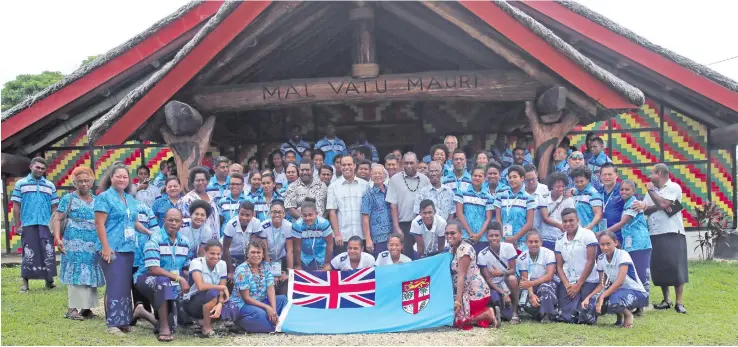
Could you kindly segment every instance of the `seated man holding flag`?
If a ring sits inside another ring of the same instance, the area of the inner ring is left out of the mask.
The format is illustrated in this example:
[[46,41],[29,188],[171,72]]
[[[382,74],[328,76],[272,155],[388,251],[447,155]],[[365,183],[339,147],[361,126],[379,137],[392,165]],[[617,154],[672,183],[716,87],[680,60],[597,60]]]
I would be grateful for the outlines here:
[[358,236],[352,236],[347,243],[347,252],[342,252],[332,259],[331,266],[333,270],[348,271],[371,267],[374,265],[375,260],[373,256],[364,252],[364,248],[362,244],[362,239]]

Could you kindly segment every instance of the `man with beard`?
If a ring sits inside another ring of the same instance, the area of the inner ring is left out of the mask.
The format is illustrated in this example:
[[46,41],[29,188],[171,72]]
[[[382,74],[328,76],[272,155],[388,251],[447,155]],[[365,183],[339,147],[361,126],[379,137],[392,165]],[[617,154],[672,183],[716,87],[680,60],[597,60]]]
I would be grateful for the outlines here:
[[305,157],[298,167],[299,180],[289,185],[285,195],[285,207],[287,211],[295,220],[301,218],[301,212],[299,209],[306,197],[312,197],[316,199],[317,214],[322,216],[325,211],[326,204],[327,188],[325,184],[319,180],[314,179],[313,170],[313,162]]
[[422,201],[427,199],[432,201],[435,207],[436,215],[442,218],[446,221],[456,212],[456,205],[454,201],[454,191],[446,186],[441,184],[442,170],[441,164],[431,160],[428,171],[428,177],[430,184],[420,189],[415,199],[413,210],[414,214],[420,214],[420,205]]
[[412,152],[409,152],[404,155],[403,162],[404,171],[391,177],[388,189],[386,201],[391,204],[391,212],[393,227],[395,232],[404,234],[405,240],[403,254],[413,259],[414,245],[414,240],[409,233],[410,229],[410,224],[417,215],[413,208],[414,203],[419,190],[430,184],[429,179],[424,175],[417,172],[417,166],[418,160],[416,154]]

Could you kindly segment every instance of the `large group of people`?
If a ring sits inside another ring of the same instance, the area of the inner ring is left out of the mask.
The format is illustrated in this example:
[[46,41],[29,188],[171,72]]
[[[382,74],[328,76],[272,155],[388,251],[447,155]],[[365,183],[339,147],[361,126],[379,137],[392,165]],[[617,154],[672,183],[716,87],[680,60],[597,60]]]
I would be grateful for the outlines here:
[[454,136],[447,136],[442,144],[435,145],[421,161],[414,152],[391,151],[380,165],[377,150],[362,135],[350,146],[336,136],[333,124],[326,126],[326,135],[312,147],[300,137],[299,127],[279,150],[270,153],[266,169],[253,157],[241,165],[219,156],[211,165],[191,168],[186,182],[179,182],[173,162],[166,160],[153,180],[148,167],[135,168],[137,183],[132,185],[131,169],[119,161],[111,166],[97,185],[91,168],[78,167],[71,173],[75,189],[59,199],[53,183],[44,178],[46,163],[43,158],[33,158],[30,175],[18,181],[11,197],[17,230],[22,231],[22,291],[27,293],[29,279],[44,279],[48,288],[53,288],[56,274],[54,243],[61,253],[60,280],[69,288],[67,318],[78,320],[94,318],[91,309],[98,305],[97,288],[105,285],[105,316],[109,332],[121,336],[141,319],[151,322],[160,341],[172,341],[178,325],[196,323],[204,336],[213,336],[212,321],[220,319],[245,332],[272,332],[286,301],[289,268],[313,271],[348,270],[404,263],[450,251],[456,327],[497,326],[502,319],[518,325],[522,312],[542,322],[595,323],[599,314],[616,313],[617,324],[630,328],[648,303],[650,281],[662,288],[665,300],[653,306],[657,309],[670,309],[669,286],[676,287],[676,312],[686,313],[682,299],[683,286],[688,280],[684,228],[680,212],[681,188],[669,179],[669,168],[663,164],[653,166],[647,195],[639,198],[635,182],[618,178],[617,168],[605,154],[600,137],[588,136],[584,152],[568,146],[568,140],[553,152],[553,170],[542,183],[529,150],[524,145],[511,149],[501,134],[492,149],[467,156]]

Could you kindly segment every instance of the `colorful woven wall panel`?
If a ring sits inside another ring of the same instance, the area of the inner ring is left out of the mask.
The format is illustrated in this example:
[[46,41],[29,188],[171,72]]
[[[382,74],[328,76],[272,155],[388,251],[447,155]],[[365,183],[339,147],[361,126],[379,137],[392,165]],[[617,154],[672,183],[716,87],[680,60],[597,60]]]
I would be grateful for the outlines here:
[[[21,177],[10,177],[6,179],[6,185],[3,192],[7,196],[8,204],[5,210],[8,213],[4,216],[7,218],[9,227],[6,231],[9,235],[9,247],[11,252],[18,253],[20,252],[22,247],[20,242],[22,238],[15,232],[13,213],[13,204],[10,200],[10,197],[17,181],[21,179]],[[1,236],[5,238],[5,235]],[[3,224],[3,229],[5,226]]]
[[150,177],[156,177],[160,170],[160,166],[163,162],[172,157],[172,153],[168,147],[152,147],[157,144],[149,143],[145,143],[146,147],[144,149],[144,155],[146,162],[147,167],[149,167],[151,173]]
[[646,183],[650,182],[649,173],[650,175],[651,165],[645,165],[643,166],[628,166],[618,167],[618,173],[619,179],[624,180],[628,179],[634,181],[636,184],[636,192],[640,198],[644,197],[647,192]]
[[734,211],[733,196],[735,191],[734,178],[732,169],[734,164],[733,160],[733,156],[730,150],[713,150],[711,153],[711,166],[710,170],[711,176],[711,201],[715,202],[721,210],[728,214],[732,218],[734,218]]
[[45,151],[45,156],[48,164],[46,178],[53,182],[57,188],[66,187],[73,187],[73,182],[72,171],[79,166],[84,166],[92,168],[90,155],[90,151],[85,146],[81,149],[69,150],[49,150]]
[[[578,133],[569,135],[570,141],[570,145],[575,147],[581,151],[585,151],[585,146],[586,134],[582,133]],[[602,139],[605,145],[607,154],[610,155],[609,149],[607,148],[609,141],[609,133],[605,132],[597,131],[593,133]]]
[[639,109],[620,114],[614,117],[612,121],[613,129],[632,129],[634,130],[646,128],[660,128],[661,116],[661,106],[655,101],[651,99],[646,99],[646,102]]
[[81,127],[62,138],[52,145],[51,147],[77,147],[86,146],[89,144],[87,134],[87,127]]
[[685,209],[683,212],[685,227],[697,227],[696,222],[690,213],[694,213],[696,207],[702,206],[708,200],[707,183],[707,164],[679,164],[670,166],[671,179],[680,185],[683,193],[682,198],[682,203]]
[[613,133],[612,147],[609,153],[611,158],[615,164],[644,164],[660,162],[660,133],[657,131],[643,131],[641,132],[623,132]]
[[707,128],[703,125],[673,110],[666,109],[664,117],[664,160],[668,162],[677,162],[688,161],[707,160]]
[[576,132],[582,132],[599,131],[603,131],[608,130],[609,124],[608,126],[609,120],[603,120],[605,121],[601,121],[592,123],[585,125],[578,125],[571,131]]
[[131,177],[135,177],[135,169],[141,165],[141,152],[139,148],[118,148],[116,149],[110,149],[106,150],[102,149],[94,149],[94,157],[95,159],[94,168],[96,176],[96,180],[100,180],[107,169],[116,161],[122,161],[131,169]]

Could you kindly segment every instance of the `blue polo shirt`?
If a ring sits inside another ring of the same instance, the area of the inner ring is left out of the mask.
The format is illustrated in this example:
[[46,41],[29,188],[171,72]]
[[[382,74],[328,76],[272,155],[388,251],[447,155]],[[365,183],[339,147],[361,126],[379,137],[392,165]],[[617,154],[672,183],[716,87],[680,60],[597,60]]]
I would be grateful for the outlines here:
[[[281,151],[283,156],[288,152],[295,152],[296,158],[296,163],[300,162],[302,158],[302,154],[305,150],[310,148],[309,144],[303,140],[301,140],[296,144],[290,140],[290,141],[286,142],[281,145]],[[294,150],[297,149],[297,151]]]
[[[94,202],[94,211],[97,212],[107,213],[107,218],[105,224],[106,233],[109,246],[115,252],[134,252],[135,248],[135,224],[138,212],[138,201],[130,194],[124,193],[126,204],[122,202],[118,193],[113,187],[109,189],[97,196]],[[134,237],[126,239],[125,234],[125,228],[130,228],[134,230]],[[102,250],[102,245],[98,239],[96,248],[98,251]]]
[[[500,181],[497,186],[497,187],[493,195],[493,198],[499,193],[503,192],[510,189],[510,187],[502,182]],[[482,185],[482,189],[489,192],[489,182],[485,180],[483,184]]]
[[[255,207],[256,218],[263,222],[271,218],[269,213],[270,207],[266,200],[265,196],[263,191],[257,196],[247,197],[246,201],[251,201]],[[271,202],[279,200],[284,202],[284,197],[278,192],[274,190]]]
[[[183,235],[178,232],[173,243],[165,230],[161,230],[152,234],[150,239],[146,244],[144,250],[144,266],[140,267],[133,276],[134,283],[142,275],[147,273],[149,268],[156,267],[160,267],[169,272],[182,274],[180,273],[189,267],[190,259],[194,258],[192,243]],[[179,289],[179,286],[175,286],[175,291]]]
[[[535,211],[537,207],[537,203],[534,197],[528,193],[522,188],[516,193],[509,189],[496,195],[495,207],[501,208],[501,219],[503,226],[503,238],[515,235],[527,223],[527,212],[531,210]],[[526,234],[517,241],[518,249],[525,249]],[[504,234],[505,225],[509,225],[510,230]]]
[[[138,201],[137,212],[137,217],[138,221],[153,233],[159,232],[160,230],[157,219],[152,209],[148,207],[145,203]],[[143,265],[143,254],[145,245],[150,239],[149,235],[136,231],[135,236],[136,248],[134,252],[134,267],[139,267]]]
[[632,208],[632,204],[639,200],[633,195],[624,205],[623,215],[628,215],[633,218],[621,228],[623,242],[621,248],[629,252],[632,251],[643,250],[652,248],[646,217],[642,211],[637,211]]
[[[230,221],[233,217],[238,216],[239,207],[241,203],[247,200],[247,199],[242,192],[235,200],[232,196],[231,192],[229,191],[226,196],[221,197],[221,198],[218,202],[218,212],[220,216],[224,218],[224,221]],[[225,223],[221,223],[221,228],[220,233],[222,237],[223,231],[227,223],[223,222]]]
[[441,180],[441,184],[447,187],[456,193],[458,191],[464,191],[471,186],[471,174],[465,170],[461,178],[457,178],[452,169],[452,171],[446,174]]
[[[598,176],[593,173],[591,177],[590,184],[597,190],[598,190],[602,189],[603,185],[600,180]],[[569,184],[568,188],[575,188],[574,179],[575,178],[570,175],[571,169],[572,168],[569,168],[569,172],[566,174],[569,174]]]
[[[605,191],[604,186],[598,191],[602,195],[603,203],[603,219],[606,219],[606,227],[608,228],[616,224],[621,220],[625,204],[620,195],[620,183],[618,182],[609,194]],[[623,241],[620,230],[615,232],[619,242],[622,244]],[[601,222],[600,225],[600,231],[604,231],[603,227],[605,223]]]
[[218,181],[216,176],[212,176],[206,188],[206,191],[215,201],[217,204],[218,199],[223,196],[230,193],[229,189],[230,185],[230,176],[227,175],[225,183],[221,185]]
[[[575,201],[575,207],[582,227],[589,225],[592,221],[594,217],[593,207],[602,207],[603,205],[602,195],[590,184],[583,190],[576,189],[573,197]],[[595,225],[591,230],[596,233],[600,231],[599,225]]]
[[51,217],[51,206],[58,205],[60,200],[57,194],[56,189],[53,183],[43,177],[36,179],[30,174],[17,182],[12,193],[11,200],[21,204],[21,217],[22,227],[37,225],[47,225]]
[[599,155],[595,156],[593,155],[587,162],[588,166],[589,166],[593,173],[598,172],[603,165],[607,163],[611,163],[612,161],[605,153],[603,150]]
[[300,239],[301,247],[301,251],[300,258],[303,266],[311,263],[314,261],[321,266],[325,265],[326,255],[326,244],[325,237],[332,235],[333,231],[329,221],[322,217],[318,216],[312,225],[306,225],[301,218],[292,224],[292,237]]
[[[456,211],[463,213],[470,228],[473,233],[477,233],[480,232],[486,218],[487,211],[494,211],[494,198],[489,194],[488,190],[481,189],[481,186],[479,192],[475,191],[473,186],[469,185],[466,189],[458,189],[455,195],[454,201],[463,205],[463,211]],[[466,230],[462,230],[463,238],[470,238],[470,233]],[[480,242],[486,241],[486,232],[480,237]]]
[[317,141],[315,145],[315,149],[321,149],[325,154],[324,163],[333,163],[334,158],[337,154],[346,155],[348,154],[347,147],[344,141],[337,137],[331,140],[325,137]]
[[164,225],[164,219],[167,211],[172,208],[177,208],[176,203],[172,203],[167,195],[161,195],[155,199],[153,204],[151,208],[153,212],[157,219],[158,224],[161,229]]

